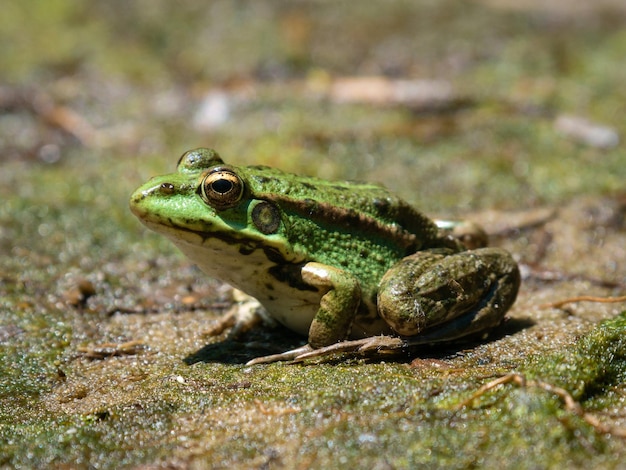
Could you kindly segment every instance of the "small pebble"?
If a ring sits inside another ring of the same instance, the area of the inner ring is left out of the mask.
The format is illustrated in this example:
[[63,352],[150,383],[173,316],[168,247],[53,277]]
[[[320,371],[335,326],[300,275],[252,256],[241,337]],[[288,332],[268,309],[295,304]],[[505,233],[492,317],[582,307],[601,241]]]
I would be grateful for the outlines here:
[[607,149],[616,147],[620,140],[617,131],[613,128],[597,124],[581,117],[569,115],[561,115],[556,118],[554,126],[557,131],[563,135],[577,142],[596,148],[600,148]]

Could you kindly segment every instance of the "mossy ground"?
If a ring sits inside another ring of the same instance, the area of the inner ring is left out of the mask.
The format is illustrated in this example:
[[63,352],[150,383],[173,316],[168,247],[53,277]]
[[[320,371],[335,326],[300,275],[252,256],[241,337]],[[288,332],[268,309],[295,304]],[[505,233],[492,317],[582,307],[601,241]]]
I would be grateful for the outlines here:
[[[559,116],[574,115],[605,126],[623,139],[626,134],[623,104],[626,100],[626,10],[620,1],[599,1],[583,8],[579,2],[444,1],[340,2],[119,1],[94,3],[60,0],[4,3],[0,21],[0,262],[0,465],[9,468],[259,467],[276,468],[419,468],[621,468],[626,460],[622,433],[626,426],[625,304],[575,303],[555,310],[540,304],[579,295],[622,296],[626,289],[626,152],[623,145],[592,145],[579,134],[564,134],[557,124]],[[248,358],[297,345],[303,340],[284,330],[259,329],[238,342],[201,334],[232,302],[230,289],[198,272],[162,238],[143,229],[126,208],[129,194],[151,175],[171,171],[182,151],[199,146],[211,146],[235,164],[261,163],[316,176],[380,181],[430,215],[465,217],[484,223],[495,244],[509,248],[524,266],[525,282],[509,319],[487,342],[381,360],[337,359],[300,365],[243,366]],[[376,76],[387,80],[429,79],[447,83],[454,93],[442,106],[425,107],[405,102],[345,102],[333,87],[339,77]],[[528,379],[527,385],[504,383],[467,402],[482,385],[514,371]],[[562,388],[603,426],[596,426],[567,406],[563,397],[534,382]]]

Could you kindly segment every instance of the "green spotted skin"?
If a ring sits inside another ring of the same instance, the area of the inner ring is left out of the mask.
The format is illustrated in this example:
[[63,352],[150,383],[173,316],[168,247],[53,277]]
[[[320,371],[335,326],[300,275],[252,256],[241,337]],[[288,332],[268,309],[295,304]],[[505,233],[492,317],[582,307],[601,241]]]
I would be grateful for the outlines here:
[[487,330],[498,324],[515,298],[519,284],[519,270],[508,252],[492,248],[465,249],[464,245],[438,228],[436,223],[379,185],[349,182],[336,182],[285,173],[279,170],[262,166],[235,167],[224,163],[217,153],[209,149],[195,149],[180,157],[176,173],[153,178],[134,192],[130,200],[131,210],[147,227],[166,236],[208,275],[226,282],[256,298],[272,316],[292,330],[308,336],[311,347],[320,347],[348,338],[361,338],[379,334],[428,335],[439,341]]

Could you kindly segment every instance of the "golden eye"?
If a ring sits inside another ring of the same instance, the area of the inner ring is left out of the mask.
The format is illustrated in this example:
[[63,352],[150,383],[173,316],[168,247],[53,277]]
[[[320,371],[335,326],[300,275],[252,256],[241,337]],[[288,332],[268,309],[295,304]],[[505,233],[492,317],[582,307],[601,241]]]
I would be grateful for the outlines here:
[[203,200],[209,205],[219,210],[227,209],[235,206],[240,200],[244,191],[244,183],[238,175],[229,169],[217,168],[211,172],[205,177],[200,186],[200,193]]

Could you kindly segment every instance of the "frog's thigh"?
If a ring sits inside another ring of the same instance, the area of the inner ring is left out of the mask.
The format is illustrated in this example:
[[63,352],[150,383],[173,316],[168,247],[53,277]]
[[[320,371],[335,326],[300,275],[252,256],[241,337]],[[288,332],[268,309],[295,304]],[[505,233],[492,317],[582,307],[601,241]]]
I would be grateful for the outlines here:
[[[381,315],[400,335],[412,336],[425,332],[436,339],[451,339],[486,330],[500,323],[505,313],[515,300],[520,282],[520,275],[517,265],[508,252],[497,248],[484,248],[446,256],[435,251],[422,251],[401,260],[384,275],[379,287],[378,308]],[[433,327],[432,332],[425,331]]]
[[358,280],[352,274],[337,268],[314,262],[310,262],[302,267],[302,278],[307,284],[317,287],[323,294],[320,301],[320,306],[313,320],[309,330],[309,344],[314,348],[326,346],[344,340],[347,336],[361,299],[361,290]]

